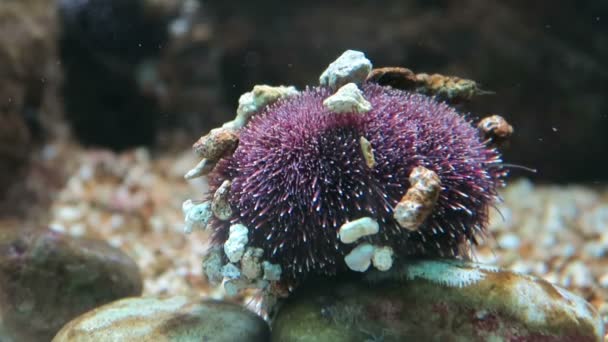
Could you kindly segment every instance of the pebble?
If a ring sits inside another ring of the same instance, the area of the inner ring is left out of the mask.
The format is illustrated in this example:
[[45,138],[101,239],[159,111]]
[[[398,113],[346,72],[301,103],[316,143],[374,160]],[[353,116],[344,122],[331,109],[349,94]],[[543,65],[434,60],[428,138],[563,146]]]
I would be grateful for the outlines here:
[[379,229],[379,224],[373,219],[369,217],[365,217],[345,223],[341,226],[338,233],[342,243],[348,244],[352,243],[356,241],[362,237],[372,235],[378,233]]
[[[333,279],[306,284],[294,293],[289,302],[281,306],[272,326],[272,339],[278,341],[406,341],[410,340],[425,341],[453,340],[458,341],[546,340],[555,341],[600,341],[604,334],[603,322],[597,311],[580,297],[538,278],[522,275],[481,264],[453,261],[420,260],[410,262],[388,272],[375,271],[368,276],[369,282]],[[453,281],[454,277],[467,281]]]
[[374,252],[374,246],[368,243],[363,243],[354,248],[350,253],[345,256],[344,260],[349,269],[358,272],[365,272],[369,268]]
[[142,290],[142,279],[137,265],[127,255],[103,241],[94,239],[73,237],[47,229],[32,229],[25,227],[8,227],[0,227],[0,299],[0,341],[49,341],[60,328],[71,319],[98,306],[124,297],[141,295]]
[[372,108],[371,104],[365,99],[361,90],[353,83],[348,83],[337,90],[337,92],[327,98],[323,102],[323,106],[327,109],[334,113],[352,113],[363,114],[369,112]]
[[245,248],[248,241],[248,228],[241,224],[235,224],[230,227],[229,236],[227,240],[224,245],[224,251],[229,260],[234,263],[239,262],[245,252]]
[[319,79],[320,85],[329,87],[334,90],[339,88],[348,83],[360,84],[364,82],[371,71],[372,65],[363,52],[352,50],[346,50],[340,57],[330,64],[326,70],[322,74]]
[[238,305],[217,301],[202,301],[197,298],[190,298],[182,296],[163,298],[145,297],[129,298],[114,302],[98,308],[76,318],[63,327],[51,342],[85,342],[108,341],[152,341],[159,342],[182,341],[199,341],[230,342],[237,341],[248,342],[268,341],[270,337],[269,327],[262,319]]
[[513,250],[519,248],[520,244],[520,240],[518,236],[512,233],[508,233],[506,234],[502,234],[498,239],[498,243],[500,247],[501,248],[509,250]]

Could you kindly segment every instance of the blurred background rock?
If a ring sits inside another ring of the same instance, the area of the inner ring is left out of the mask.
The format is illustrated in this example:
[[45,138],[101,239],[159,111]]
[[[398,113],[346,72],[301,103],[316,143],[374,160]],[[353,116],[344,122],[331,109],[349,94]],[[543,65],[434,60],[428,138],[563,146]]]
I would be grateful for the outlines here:
[[[496,94],[481,97],[461,109],[478,117],[497,112],[508,118],[517,130],[510,147],[505,153],[505,160],[538,169],[538,174],[524,174],[542,181],[575,182],[593,182],[606,180],[604,151],[608,148],[608,98],[604,95],[608,84],[608,54],[607,3],[595,1],[566,1],[557,6],[548,1],[530,3],[525,1],[385,1],[381,5],[373,1],[293,1],[286,3],[276,0],[255,1],[137,0],[61,0],[53,2],[7,0],[0,5],[3,11],[16,6],[29,9],[14,15],[18,24],[4,31],[2,49],[9,52],[21,48],[25,57],[13,58],[21,64],[3,63],[3,73],[13,73],[20,83],[3,81],[4,92],[17,91],[17,95],[5,96],[3,115],[17,112],[31,130],[40,110],[42,97],[51,82],[41,82],[46,64],[56,62],[51,56],[58,48],[62,71],[62,92],[65,115],[74,137],[87,146],[103,146],[118,150],[134,146],[166,142],[169,136],[184,147],[198,135],[231,117],[239,95],[259,83],[304,85],[315,84],[320,70],[343,50],[350,48],[364,50],[376,66],[406,66],[418,72],[436,72],[474,79]],[[18,124],[11,130],[12,139],[27,140],[27,130]],[[58,15],[60,34],[55,36],[54,10]],[[25,38],[15,39],[19,30],[25,31]]]

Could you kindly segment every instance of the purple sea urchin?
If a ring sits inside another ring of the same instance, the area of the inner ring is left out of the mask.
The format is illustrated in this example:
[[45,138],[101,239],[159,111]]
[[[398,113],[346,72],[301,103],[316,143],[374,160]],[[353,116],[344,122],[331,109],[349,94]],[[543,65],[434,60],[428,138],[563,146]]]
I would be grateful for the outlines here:
[[[264,250],[262,259],[281,266],[283,280],[289,283],[302,279],[306,274],[332,274],[348,269],[344,258],[358,246],[341,242],[337,232],[343,224],[362,218],[370,218],[379,224],[379,232],[361,237],[360,241],[391,251],[396,258],[406,256],[463,256],[463,245],[476,243],[487,222],[487,211],[493,202],[504,175],[499,154],[495,149],[488,147],[472,124],[447,105],[426,96],[366,83],[361,88],[364,97],[372,106],[367,113],[336,113],[326,108],[322,102],[334,93],[326,87],[308,89],[297,95],[279,100],[255,116],[239,133],[239,143],[233,155],[220,160],[210,175],[210,199],[225,181],[231,181],[228,199],[232,213],[231,220],[212,219],[214,242],[223,245],[228,239],[231,224],[241,224],[248,228],[248,246]],[[410,187],[409,174],[419,165],[437,174],[441,184],[441,190],[432,211],[417,230],[402,228],[393,217],[394,209]]]

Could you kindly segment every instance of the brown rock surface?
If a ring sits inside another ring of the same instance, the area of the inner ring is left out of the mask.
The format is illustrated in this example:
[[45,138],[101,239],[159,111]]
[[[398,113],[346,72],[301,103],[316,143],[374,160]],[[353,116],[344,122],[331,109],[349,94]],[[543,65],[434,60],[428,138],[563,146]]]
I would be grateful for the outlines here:
[[39,114],[47,105],[47,98],[56,88],[53,65],[55,65],[54,53],[55,27],[53,2],[41,0],[27,0],[21,1],[9,0],[0,2],[0,170],[0,202],[4,197],[9,188],[15,183],[19,182],[29,161],[29,152],[31,148],[31,138],[30,129],[37,127]]

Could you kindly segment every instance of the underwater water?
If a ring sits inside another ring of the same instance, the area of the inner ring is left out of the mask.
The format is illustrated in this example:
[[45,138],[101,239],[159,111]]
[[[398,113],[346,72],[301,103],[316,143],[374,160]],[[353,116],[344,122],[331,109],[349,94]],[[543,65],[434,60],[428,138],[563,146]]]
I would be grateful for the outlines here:
[[399,341],[419,340],[498,341],[602,341],[608,316],[608,179],[606,155],[608,138],[608,3],[601,1],[370,1],[343,1],[65,0],[0,0],[0,342],[61,341]]

